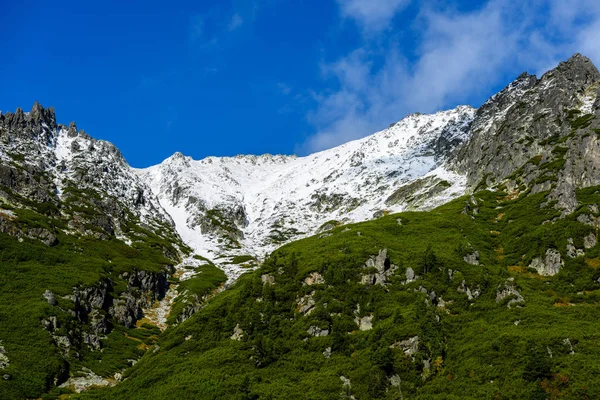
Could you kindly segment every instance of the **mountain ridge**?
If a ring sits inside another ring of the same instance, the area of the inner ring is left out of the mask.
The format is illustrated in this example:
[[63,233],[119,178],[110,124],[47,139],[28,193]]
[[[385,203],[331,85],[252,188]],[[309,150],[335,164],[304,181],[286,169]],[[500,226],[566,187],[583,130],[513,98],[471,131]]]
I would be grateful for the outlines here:
[[[540,78],[524,73],[477,110],[466,106],[433,114],[413,114],[368,137],[304,157],[276,155],[192,158],[176,153],[159,165],[143,169],[132,169],[114,145],[93,139],[74,125],[57,125],[54,110],[35,103],[31,111],[0,114],[0,251],[1,281],[0,334],[0,397],[35,397],[54,386],[53,395],[67,388],[80,391],[95,383],[113,385],[131,370],[131,378],[117,386],[118,393],[157,387],[165,393],[173,389],[167,379],[189,379],[192,388],[199,378],[179,369],[177,376],[165,377],[173,360],[183,356],[195,368],[213,363],[205,351],[237,360],[248,381],[240,382],[228,372],[215,382],[201,380],[223,395],[230,390],[274,396],[267,374],[280,378],[284,392],[308,377],[286,369],[295,356],[311,361],[311,373],[324,375],[323,393],[344,395],[366,398],[402,390],[412,395],[437,393],[444,384],[461,394],[464,382],[499,380],[514,396],[513,381],[530,390],[585,390],[586,376],[570,387],[550,372],[576,374],[577,354],[595,363],[588,332],[596,328],[577,317],[583,311],[595,318],[595,303],[600,290],[598,232],[600,217],[600,75],[588,58],[577,55]],[[513,351],[484,333],[495,344],[477,342],[480,320],[492,325],[528,356],[527,365],[509,358]],[[479,368],[479,348],[504,364],[503,376]],[[463,332],[480,346],[466,349],[455,332]],[[561,321],[554,331],[537,314]],[[461,376],[458,384],[449,383],[445,372]],[[573,320],[586,327],[571,333]],[[129,369],[138,358],[151,362]],[[467,353],[472,372],[460,362]]]
[[[595,146],[596,142],[578,143],[566,137],[572,132],[561,121],[573,124],[566,112],[590,115],[596,108],[599,73],[588,58],[577,54],[538,78],[525,72],[477,109],[465,105],[432,114],[412,113],[386,129],[333,148],[301,157],[294,155],[239,155],[231,157],[206,157],[198,161],[177,152],[159,164],[145,168],[131,168],[112,143],[92,139],[72,123],[67,127],[56,123],[53,109],[44,110],[37,102],[28,114],[17,108],[16,113],[0,114],[8,127],[27,129],[36,136],[43,154],[47,145],[56,149],[47,162],[65,169],[77,152],[94,149],[94,142],[105,155],[116,158],[112,166],[120,170],[110,178],[104,173],[96,173],[102,191],[110,192],[119,176],[129,176],[118,196],[127,197],[128,206],[170,225],[197,253],[209,258],[225,257],[221,264],[233,281],[245,269],[229,264],[233,256],[251,256],[259,259],[283,243],[319,232],[324,227],[370,219],[388,213],[411,209],[426,210],[478,188],[506,184],[521,191],[539,192],[553,184],[555,196],[564,212],[571,212],[575,206],[573,181],[581,180],[572,174],[586,175],[586,171],[535,171],[526,164],[539,157],[543,166],[561,164],[560,155],[556,155],[556,143],[549,141],[553,137],[580,152]],[[513,172],[528,167],[527,176],[506,180]],[[518,138],[507,137],[505,132],[521,132]],[[594,185],[599,180],[587,177],[585,185]],[[558,116],[556,121],[546,121],[545,114]],[[92,163],[84,160],[87,169],[94,171]],[[83,176],[77,175],[78,184],[85,184]],[[533,107],[531,112],[523,114],[524,107]],[[55,187],[60,191],[60,179],[56,178]],[[33,150],[31,135],[28,146]],[[563,90],[576,96],[561,94]]]
[[[173,215],[180,233],[193,248],[207,256],[223,253],[224,248],[238,254],[262,256],[284,242],[311,234],[328,221],[337,220],[357,221],[372,218],[373,214],[398,210],[407,206],[400,202],[384,204],[396,189],[439,168],[454,149],[466,139],[466,131],[475,110],[467,106],[460,106],[455,109],[428,115],[411,114],[389,128],[366,137],[320,152],[303,157],[264,155],[260,156],[212,157],[196,160],[176,154],[157,166],[137,170],[143,180],[149,183],[164,208]],[[440,188],[439,202],[444,202],[442,194],[451,197],[462,191],[460,179],[442,168],[437,173],[448,186]],[[214,226],[212,231],[207,217],[214,210],[223,215],[224,233],[218,237],[221,226]],[[200,242],[193,244],[190,237],[195,234],[199,237],[213,234],[212,247]],[[229,239],[223,246],[214,246],[221,237]],[[413,206],[428,206],[415,201]],[[298,221],[309,218],[308,223]],[[258,229],[263,235],[255,234]]]

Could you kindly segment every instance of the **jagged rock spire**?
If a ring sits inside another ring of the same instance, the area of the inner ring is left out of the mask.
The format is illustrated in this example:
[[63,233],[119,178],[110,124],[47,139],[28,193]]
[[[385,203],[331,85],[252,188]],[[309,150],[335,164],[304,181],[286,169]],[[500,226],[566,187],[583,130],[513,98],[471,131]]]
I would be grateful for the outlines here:
[[36,101],[33,106],[28,116],[30,121],[32,125],[39,125],[46,124],[49,128],[54,129],[56,128],[56,121],[54,109],[53,107],[46,109],[43,108],[40,103]]
[[579,82],[582,84],[588,84],[600,80],[600,73],[590,59],[578,53],[577,53],[566,61],[561,63],[553,70],[548,73],[553,74],[560,73],[567,79],[574,82]]

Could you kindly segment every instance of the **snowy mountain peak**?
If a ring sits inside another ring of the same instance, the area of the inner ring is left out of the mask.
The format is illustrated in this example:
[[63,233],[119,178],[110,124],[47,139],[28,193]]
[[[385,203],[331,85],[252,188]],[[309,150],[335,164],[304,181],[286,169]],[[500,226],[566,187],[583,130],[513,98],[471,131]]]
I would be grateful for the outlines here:
[[[68,127],[57,123],[53,108],[44,109],[37,101],[28,114],[19,109],[14,113],[0,114],[0,164],[3,177],[0,181],[0,198],[19,202],[23,196],[35,202],[31,204],[45,204],[47,209],[61,210],[59,214],[71,213],[69,206],[75,207],[70,225],[72,232],[103,237],[115,236],[128,241],[127,224],[142,222],[147,228],[157,232],[165,232],[172,229],[173,221],[164,211],[150,189],[139,178],[127,163],[120,152],[112,143],[94,139],[71,123]],[[99,214],[90,217],[81,210],[89,210],[90,214]],[[38,175],[44,179],[33,179]]]
[[[149,184],[162,206],[172,217],[183,240],[199,253],[213,259],[217,256],[249,254],[260,257],[284,243],[316,232],[328,221],[344,222],[366,220],[383,213],[399,211],[408,208],[426,209],[463,193],[465,180],[443,168],[445,161],[455,148],[467,139],[470,124],[477,110],[467,106],[460,106],[455,109],[431,114],[411,114],[386,129],[365,138],[346,143],[340,146],[303,157],[280,155],[241,155],[233,157],[208,157],[201,160],[194,160],[177,153],[158,165],[137,171],[141,179]],[[410,196],[398,197],[398,191],[403,189],[411,191],[412,202],[404,201]],[[242,270],[226,266],[230,275],[237,275]]]

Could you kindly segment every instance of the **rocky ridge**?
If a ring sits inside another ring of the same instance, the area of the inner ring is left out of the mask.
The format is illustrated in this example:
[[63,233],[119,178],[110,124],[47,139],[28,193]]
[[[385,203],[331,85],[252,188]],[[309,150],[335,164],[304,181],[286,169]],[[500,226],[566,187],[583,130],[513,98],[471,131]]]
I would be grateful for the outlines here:
[[[261,257],[285,243],[343,223],[365,220],[381,215],[406,209],[428,209],[464,193],[464,179],[443,167],[444,163],[468,137],[468,129],[476,110],[462,105],[456,109],[429,115],[413,114],[384,130],[368,137],[305,157],[264,155],[260,156],[210,157],[197,161],[177,153],[159,165],[138,171],[139,176],[149,184],[165,210],[171,215],[182,238],[199,253],[209,258],[225,255],[250,255]],[[231,269],[230,274],[239,274],[242,270]]]
[[[165,230],[170,236],[176,236],[172,229],[172,220],[164,211],[148,186],[139,179],[129,166],[117,148],[109,142],[93,139],[73,123],[68,126],[57,124],[53,108],[45,109],[37,102],[28,114],[19,109],[14,113],[0,113],[0,196],[5,204],[23,208],[28,208],[53,218],[66,220],[68,226],[64,231],[104,239],[112,237],[128,240],[128,225],[142,225],[159,234]],[[54,232],[45,231],[24,233],[22,229],[14,229],[14,219],[9,211],[0,210],[0,231],[14,235],[35,236],[51,245],[55,243]]]
[[456,171],[466,175],[468,191],[504,184],[511,191],[518,192],[529,191],[533,194],[550,190],[550,200],[556,202],[557,207],[567,213],[573,212],[577,206],[574,189],[600,184],[600,140],[598,136],[600,129],[598,92],[600,88],[600,73],[588,58],[577,54],[539,78],[525,73],[488,101],[477,111],[471,128],[472,137],[457,153],[451,164]]
[[[132,170],[116,147],[110,143],[92,138],[72,123],[68,126],[57,124],[53,108],[45,109],[36,102],[30,112],[0,113],[0,232],[16,237],[21,244],[27,240],[38,241],[49,247],[59,246],[65,253],[62,262],[69,262],[72,253],[82,253],[90,245],[109,246],[111,241],[120,240],[132,247],[127,252],[130,259],[144,246],[155,246],[163,256],[153,265],[146,260],[138,259],[137,263],[129,262],[127,266],[117,264],[114,271],[105,265],[100,280],[73,287],[71,294],[57,294],[47,288],[45,280],[39,288],[39,297],[50,306],[40,318],[39,328],[47,331],[59,354],[59,367],[48,376],[56,385],[68,379],[72,362],[83,359],[83,353],[96,352],[100,358],[105,340],[115,327],[132,328],[152,303],[164,296],[169,286],[168,280],[186,248],[173,228],[173,223],[149,189]],[[86,265],[81,267],[95,273],[94,268]],[[155,265],[162,265],[160,272]]]
[[[197,161],[178,153],[156,166],[138,171],[175,222],[178,231],[188,245],[207,257],[247,254],[261,257],[283,244],[346,223],[376,218],[391,212],[430,209],[460,195],[484,188],[505,187],[515,196],[524,192],[534,194],[550,190],[549,201],[565,215],[576,210],[575,189],[597,185],[600,181],[600,123],[598,119],[600,73],[587,57],[577,54],[539,78],[525,72],[478,109],[463,107],[431,115],[412,114],[385,130],[362,139],[305,157],[265,155],[261,156],[211,157]],[[234,278],[244,270],[230,267],[228,273]]]
[[[540,78],[524,74],[477,110],[466,107],[430,115],[414,114],[372,136],[306,157],[262,155],[193,160],[178,153],[161,164],[144,170],[133,170],[112,144],[93,139],[74,125],[57,125],[54,111],[35,104],[31,112],[0,113],[0,231],[22,240],[35,239],[52,248],[66,235],[103,241],[118,239],[131,245],[150,232],[175,245],[177,250],[164,249],[164,256],[175,264],[185,247],[181,238],[198,253],[221,259],[220,265],[233,281],[244,269],[231,263],[232,256],[252,254],[259,257],[287,242],[319,232],[319,239],[331,235],[328,231],[347,222],[377,218],[388,213],[410,209],[425,210],[469,192],[484,188],[501,188],[509,192],[509,200],[523,193],[532,194],[550,191],[544,206],[552,205],[563,217],[579,209],[574,190],[600,184],[598,171],[600,126],[598,118],[600,74],[588,59],[578,54]],[[143,310],[166,294],[172,265],[159,272],[132,270],[101,280],[92,286],[78,286],[66,297],[40,288],[40,295],[56,313],[40,320],[65,359],[79,357],[78,350],[85,346],[101,351],[103,339],[116,324],[131,329],[143,315]],[[576,219],[594,229],[558,248],[544,248],[528,267],[544,277],[558,274],[569,258],[583,257],[598,244],[598,204],[588,205]],[[386,249],[366,261],[360,283],[366,286],[385,286],[399,268],[389,262]],[[496,302],[517,309],[526,301],[517,284],[508,279],[496,288]],[[299,313],[308,317],[315,308],[314,291],[296,299]],[[462,280],[456,291],[465,294],[469,302],[479,297],[483,290]],[[360,331],[373,328],[373,314],[357,315],[355,321]],[[470,266],[480,266],[479,250],[470,248],[461,258]],[[446,301],[421,286],[427,302],[445,309]],[[20,211],[31,211],[52,222],[47,224],[32,224]],[[201,308],[205,300],[197,297],[182,314],[183,320]],[[0,369],[11,367],[11,355],[0,342]],[[472,196],[463,213],[476,218],[479,201]],[[313,337],[328,336],[330,331],[311,324],[307,333]],[[304,280],[307,286],[323,284],[323,277],[315,272]],[[277,285],[274,274],[261,276],[264,286]],[[405,269],[406,284],[419,279],[411,268]],[[244,333],[238,325],[231,339],[239,340]],[[553,224],[559,217],[543,222]],[[57,376],[55,384],[67,377]]]

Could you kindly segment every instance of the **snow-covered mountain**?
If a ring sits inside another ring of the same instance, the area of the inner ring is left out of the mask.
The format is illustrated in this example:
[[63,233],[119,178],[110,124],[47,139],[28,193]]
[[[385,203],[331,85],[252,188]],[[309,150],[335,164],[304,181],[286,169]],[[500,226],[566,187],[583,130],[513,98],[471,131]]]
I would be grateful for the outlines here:
[[[70,232],[102,238],[115,237],[131,242],[131,238],[127,231],[130,226],[141,224],[147,229],[160,235],[177,236],[172,228],[173,222],[146,184],[141,180],[112,143],[92,138],[72,123],[68,126],[57,124],[53,108],[45,109],[37,102],[30,112],[0,113],[0,201],[23,207],[32,208],[52,217],[67,219]],[[5,220],[0,229],[11,230],[10,224]],[[44,232],[44,236],[52,236],[53,232]]]
[[[105,238],[115,237],[131,242],[141,227],[178,244],[182,238],[196,253],[217,262],[234,280],[241,272],[240,260],[258,259],[286,242],[326,231],[340,224],[371,219],[387,213],[411,209],[426,210],[477,188],[505,185],[514,193],[550,191],[550,196],[565,213],[576,209],[575,189],[599,184],[598,146],[600,142],[595,116],[600,105],[599,88],[600,74],[590,60],[578,54],[539,78],[524,73],[478,109],[464,106],[430,115],[412,114],[386,129],[359,140],[304,157],[273,155],[225,157],[208,157],[198,161],[177,153],[158,165],[138,170],[131,168],[113,144],[93,139],[74,126],[57,125],[53,109],[43,109],[37,102],[31,111],[0,114],[0,199],[62,219],[73,233]],[[53,234],[43,226],[26,234],[51,244]],[[16,232],[7,211],[8,218],[0,218],[0,232]]]
[[[162,206],[171,216],[182,239],[198,253],[212,259],[228,255],[252,255],[260,258],[285,242],[316,233],[336,224],[370,219],[387,212],[395,212],[409,208],[428,209],[464,193],[466,179],[445,169],[444,163],[455,148],[466,140],[476,109],[461,105],[455,109],[430,115],[412,114],[386,129],[362,139],[304,157],[274,155],[225,157],[210,157],[196,161],[178,152],[158,165],[137,171],[141,179],[150,186]],[[239,267],[225,264],[229,274],[240,273]]]

